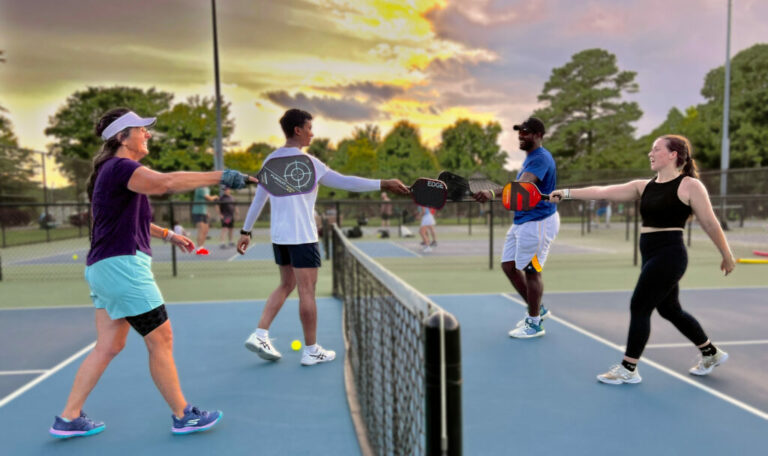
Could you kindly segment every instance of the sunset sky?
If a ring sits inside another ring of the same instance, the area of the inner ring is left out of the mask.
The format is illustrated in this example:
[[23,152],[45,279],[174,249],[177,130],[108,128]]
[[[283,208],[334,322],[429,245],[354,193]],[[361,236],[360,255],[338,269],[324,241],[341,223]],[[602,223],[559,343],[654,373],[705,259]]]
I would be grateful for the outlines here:
[[[537,97],[554,67],[564,65],[574,53],[597,46],[617,55],[620,69],[638,72],[639,93],[633,96],[645,114],[636,126],[641,134],[660,124],[671,107],[683,108],[703,101],[699,93],[707,71],[724,63],[727,0],[403,0],[221,0],[217,1],[222,94],[232,104],[236,127],[232,138],[244,147],[257,140],[280,146],[283,139],[277,120],[287,107],[305,108],[315,115],[314,129],[317,137],[329,137],[335,142],[350,134],[354,127],[375,122],[385,134],[397,120],[406,119],[420,126],[423,140],[431,146],[439,142],[440,131],[460,118],[500,122],[504,131],[500,144],[511,156],[506,166],[513,167],[522,161],[511,127],[538,106]],[[208,0],[136,0],[128,2],[109,0],[0,0],[0,47],[7,62],[0,65],[0,105],[7,109],[22,146],[43,150],[52,139],[42,134],[49,118],[72,92],[91,86],[127,85],[173,92],[178,102],[193,94],[214,95],[211,7]],[[734,0],[731,55],[758,42],[768,42],[768,0]]]

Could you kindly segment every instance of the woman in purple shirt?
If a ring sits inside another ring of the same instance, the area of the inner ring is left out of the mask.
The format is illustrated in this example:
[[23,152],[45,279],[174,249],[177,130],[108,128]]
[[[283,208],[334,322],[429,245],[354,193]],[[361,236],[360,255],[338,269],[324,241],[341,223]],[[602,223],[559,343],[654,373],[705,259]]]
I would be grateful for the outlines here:
[[158,173],[138,163],[148,154],[147,143],[152,134],[146,129],[155,123],[155,118],[142,118],[124,107],[106,112],[98,122],[95,131],[105,142],[93,161],[93,170],[88,183],[88,192],[92,207],[92,225],[91,245],[85,273],[94,305],[97,343],[78,369],[67,403],[49,431],[56,438],[65,438],[97,434],[105,429],[104,423],[93,421],[82,412],[82,406],[109,363],[124,347],[129,329],[133,327],[144,339],[149,355],[150,372],[155,384],[173,412],[173,434],[184,434],[205,430],[216,424],[223,414],[219,411],[207,412],[188,404],[181,391],[172,351],[172,329],[165,310],[164,301],[152,275],[150,237],[162,238],[189,253],[195,246],[189,238],[151,223],[151,210],[147,196],[186,191],[199,187],[221,184],[237,189],[257,180],[233,170],[206,172],[186,172]]

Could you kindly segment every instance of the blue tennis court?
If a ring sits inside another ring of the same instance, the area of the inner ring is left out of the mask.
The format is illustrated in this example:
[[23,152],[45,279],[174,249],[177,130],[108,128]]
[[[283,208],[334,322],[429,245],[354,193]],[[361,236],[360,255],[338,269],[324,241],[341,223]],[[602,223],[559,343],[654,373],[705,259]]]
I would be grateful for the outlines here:
[[[696,352],[668,323],[654,316],[654,329],[640,369],[643,383],[618,387],[599,384],[594,377],[620,359],[628,320],[629,291],[546,294],[545,301],[555,316],[545,323],[546,337],[528,340],[509,339],[507,332],[525,312],[517,297],[510,295],[438,295],[431,298],[458,318],[462,325],[464,454],[607,454],[761,454],[768,425],[766,334],[760,322],[768,316],[764,305],[766,288],[719,290],[683,290],[682,301],[701,321],[714,340],[732,355],[730,361],[705,378],[688,376],[687,369],[694,363]],[[339,360],[326,365],[301,367],[298,353],[289,349],[290,340],[301,339],[297,300],[289,300],[269,331],[285,358],[275,364],[263,361],[242,346],[261,312],[264,301],[186,303],[168,306],[175,333],[175,351],[184,392],[195,405],[224,410],[222,424],[208,432],[184,437],[170,435],[171,415],[149,377],[143,342],[132,332],[125,350],[113,362],[85,405],[87,414],[108,424],[105,432],[96,437],[59,441],[46,435],[54,415],[60,412],[77,368],[95,338],[91,307],[0,311],[0,367],[0,413],[3,454],[112,454],[210,452],[237,455],[360,454],[344,390],[340,301],[330,298],[319,299],[319,342],[338,352]],[[38,383],[19,394],[20,389],[37,379]],[[739,302],[739,312],[733,313],[732,302]]]

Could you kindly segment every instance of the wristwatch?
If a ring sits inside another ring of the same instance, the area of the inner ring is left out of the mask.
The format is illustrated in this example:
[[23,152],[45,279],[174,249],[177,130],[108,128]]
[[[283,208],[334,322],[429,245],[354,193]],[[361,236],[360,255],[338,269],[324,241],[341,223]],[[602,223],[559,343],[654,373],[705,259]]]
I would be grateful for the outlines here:
[[242,229],[240,231],[241,236],[242,235],[244,235],[249,237],[250,239],[251,235],[251,231],[246,231]]

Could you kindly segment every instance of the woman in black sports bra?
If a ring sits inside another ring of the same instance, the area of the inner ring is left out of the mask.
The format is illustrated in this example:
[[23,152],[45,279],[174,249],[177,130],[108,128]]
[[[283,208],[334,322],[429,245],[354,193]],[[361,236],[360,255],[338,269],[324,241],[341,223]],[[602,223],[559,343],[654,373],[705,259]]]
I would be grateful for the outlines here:
[[701,351],[701,357],[697,365],[688,370],[692,375],[706,375],[728,359],[728,354],[713,345],[696,319],[681,308],[679,301],[679,282],[687,268],[687,254],[683,240],[684,224],[693,213],[722,255],[721,269],[726,275],[734,270],[735,260],[712,208],[706,188],[698,178],[689,139],[678,135],[667,135],[656,139],[649,154],[651,169],[658,174],[650,180],[635,180],[624,184],[552,191],[551,201],[556,202],[566,199],[625,201],[640,200],[640,210],[643,221],[639,246],[642,256],[641,273],[631,299],[631,317],[626,351],[622,363],[612,366],[608,372],[596,376],[600,382],[611,384],[638,383],[642,380],[637,369],[637,364],[650,335],[651,314],[655,308],[662,317],[668,320]]

